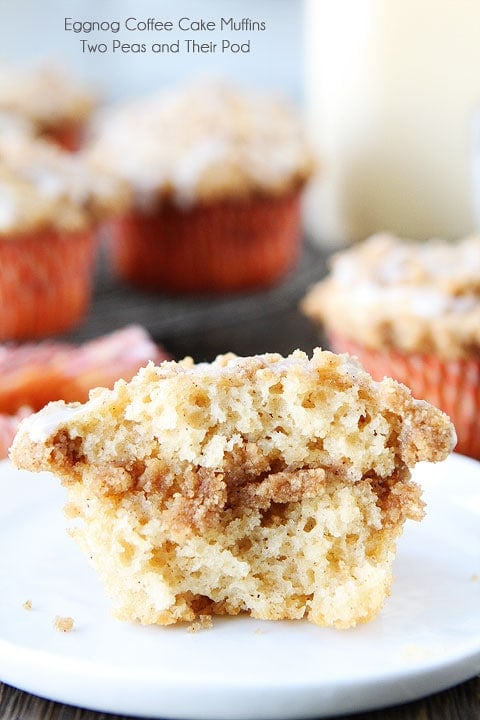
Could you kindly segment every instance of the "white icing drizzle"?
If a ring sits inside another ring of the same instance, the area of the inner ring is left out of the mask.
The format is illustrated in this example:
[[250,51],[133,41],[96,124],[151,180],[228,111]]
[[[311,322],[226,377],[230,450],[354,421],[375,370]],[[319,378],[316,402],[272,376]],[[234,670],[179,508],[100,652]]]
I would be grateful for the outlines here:
[[408,313],[421,318],[434,318],[449,313],[468,313],[477,307],[480,294],[480,237],[472,236],[457,242],[434,240],[424,243],[402,242],[392,236],[381,234],[373,237],[361,245],[338,255],[332,261],[331,283],[348,293],[349,302],[366,310],[374,309],[376,315],[393,316]]
[[5,233],[33,230],[38,227],[51,226],[74,231],[91,226],[98,216],[122,203],[128,196],[126,188],[121,186],[118,181],[92,167],[83,155],[66,153],[50,143],[34,140],[26,136],[0,135],[0,232]]
[[22,431],[26,431],[32,441],[36,443],[43,443],[53,436],[63,425],[71,420],[76,415],[81,414],[83,410],[83,406],[78,403],[68,405],[61,401],[57,401],[49,404],[39,412],[29,416],[22,421],[20,427]]

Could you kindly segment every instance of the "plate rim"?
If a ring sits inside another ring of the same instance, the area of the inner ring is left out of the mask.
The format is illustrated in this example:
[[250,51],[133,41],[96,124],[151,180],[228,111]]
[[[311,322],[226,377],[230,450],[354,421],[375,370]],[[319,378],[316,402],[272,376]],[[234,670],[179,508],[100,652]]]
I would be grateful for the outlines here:
[[[131,669],[76,657],[66,657],[48,649],[35,649],[19,645],[0,637],[0,678],[11,685],[54,701],[67,703],[102,712],[125,713],[140,717],[153,717],[190,718],[194,720],[238,720],[242,718],[254,720],[282,720],[286,718],[317,718],[370,710],[414,700],[434,692],[439,692],[470,678],[480,672],[480,636],[473,639],[463,637],[459,645],[445,655],[419,658],[404,666],[400,675],[387,667],[379,669],[374,676],[369,672],[333,682],[329,677],[327,684],[313,678],[304,680],[295,675],[288,686],[282,688],[258,678],[240,679],[235,684],[230,677],[210,678],[210,683],[206,682],[209,675],[202,674],[188,681],[189,695],[195,694],[200,702],[202,697],[242,692],[244,698],[260,694],[271,701],[280,695],[285,697],[303,694],[314,703],[308,710],[303,702],[298,714],[282,714],[282,707],[273,712],[259,711],[258,702],[252,715],[245,711],[245,703],[240,703],[235,711],[225,712],[225,706],[214,708],[186,713],[182,709],[177,715],[173,706],[167,709],[149,706],[135,707],[104,700],[99,703],[86,702],[70,691],[60,688],[57,692],[44,694],[34,682],[18,682],[18,677],[1,667],[13,659],[15,667],[33,667],[40,663],[58,677],[74,672],[80,677],[89,678],[94,671],[98,681],[112,683],[115,678],[118,683],[132,678]],[[344,703],[336,708],[330,704],[324,710],[319,705],[327,688],[330,696],[347,693],[364,695],[367,688],[375,688],[379,693],[378,698],[365,699],[354,707]],[[175,672],[159,680],[153,668],[150,674],[142,672],[141,687],[151,687],[155,680],[160,692],[167,682],[173,692],[185,688],[185,681]],[[470,457],[454,454],[444,462],[454,466],[469,466],[471,471],[480,475],[480,463]],[[4,471],[16,471],[8,460],[0,462],[0,482]],[[214,622],[226,623],[235,622],[236,618],[220,618]],[[404,681],[397,693],[387,693],[391,685],[401,685]],[[0,519],[9,514],[1,508]],[[385,706],[383,699],[386,693],[390,698]],[[243,618],[250,624],[253,619]],[[135,682],[140,680],[135,672]],[[303,625],[304,621],[296,621]]]

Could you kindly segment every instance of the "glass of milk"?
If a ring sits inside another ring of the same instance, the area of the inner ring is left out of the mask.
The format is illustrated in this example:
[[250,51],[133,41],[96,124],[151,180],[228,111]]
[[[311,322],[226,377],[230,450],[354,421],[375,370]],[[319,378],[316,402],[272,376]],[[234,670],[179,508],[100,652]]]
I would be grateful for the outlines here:
[[[305,0],[305,75],[308,125],[321,159],[321,168],[308,196],[306,222],[311,235],[321,244],[333,247],[347,244],[382,229],[419,240],[434,236],[453,238],[468,234],[476,226],[472,193],[472,116],[480,101],[480,2],[473,0]],[[480,153],[480,131],[477,149]]]

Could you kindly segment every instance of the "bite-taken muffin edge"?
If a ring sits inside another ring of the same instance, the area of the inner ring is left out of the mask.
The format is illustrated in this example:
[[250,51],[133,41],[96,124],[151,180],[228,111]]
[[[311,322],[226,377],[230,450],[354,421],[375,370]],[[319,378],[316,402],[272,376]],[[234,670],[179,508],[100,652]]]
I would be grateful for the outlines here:
[[[74,531],[105,582],[116,614],[120,619],[163,624],[194,620],[204,614],[237,614],[245,610],[259,619],[306,618],[320,625],[347,627],[375,618],[390,591],[395,543],[407,518],[420,519],[423,513],[419,487],[411,482],[408,468],[420,460],[442,461],[454,447],[456,433],[445,415],[426,403],[412,399],[408,390],[391,380],[375,383],[353,359],[316,349],[311,360],[299,350],[287,358],[274,354],[247,358],[224,355],[211,364],[194,365],[191,360],[146,367],[129,384],[118,382],[113,391],[95,390],[86,406],[55,403],[23,423],[12,448],[12,460],[21,467],[38,470],[52,469],[62,476],[69,495],[68,514],[83,517],[86,527]],[[162,414],[157,441],[152,440],[150,422],[145,414],[145,403],[162,402],[154,388],[163,385],[171,413]],[[207,420],[222,418],[222,412],[237,414],[223,437],[218,427],[204,433]],[[177,436],[173,416],[175,396],[183,413],[188,402],[192,415],[185,423],[180,412]],[[94,425],[104,413],[104,437],[96,441]],[[309,418],[310,440],[302,443],[302,417]],[[42,417],[52,424],[42,430],[34,427]],[[119,423],[111,425],[112,413],[120,412]],[[81,431],[82,417],[90,431]]]

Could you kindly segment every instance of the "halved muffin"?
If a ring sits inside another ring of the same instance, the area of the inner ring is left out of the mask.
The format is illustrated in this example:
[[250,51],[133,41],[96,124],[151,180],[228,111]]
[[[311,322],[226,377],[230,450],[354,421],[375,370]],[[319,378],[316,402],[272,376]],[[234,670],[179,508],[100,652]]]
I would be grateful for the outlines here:
[[68,488],[68,515],[82,520],[73,531],[101,576],[119,619],[167,625],[205,615],[247,613],[261,619],[306,618],[317,624],[345,628],[374,618],[390,591],[396,540],[407,518],[418,520],[424,515],[419,488],[410,480],[410,469],[420,460],[443,461],[455,445],[455,432],[447,416],[429,404],[412,399],[408,389],[392,380],[374,382],[355,360],[316,349],[311,360],[300,350],[285,358],[274,353],[242,359],[233,355],[219,356],[213,363],[169,362],[142,369],[129,383],[118,381],[113,390],[95,389],[86,404],[54,402],[21,424],[10,455],[17,466],[34,471],[52,470]]

